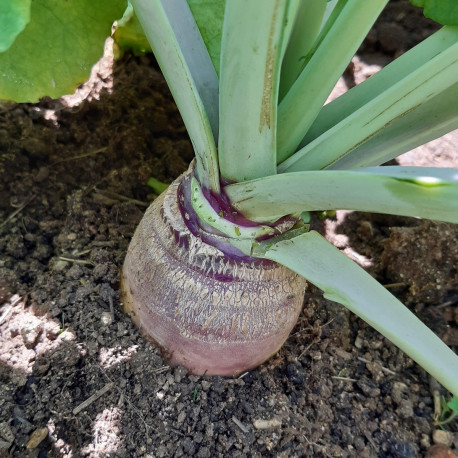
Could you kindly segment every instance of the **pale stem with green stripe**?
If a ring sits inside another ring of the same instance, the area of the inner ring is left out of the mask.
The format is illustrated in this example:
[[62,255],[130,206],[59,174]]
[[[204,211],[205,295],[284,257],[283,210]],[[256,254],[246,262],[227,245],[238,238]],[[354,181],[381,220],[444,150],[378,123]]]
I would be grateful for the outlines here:
[[446,168],[404,167],[377,167],[373,168],[339,171],[311,171],[288,173],[226,186],[225,190],[235,208],[246,217],[255,221],[273,221],[285,215],[305,211],[341,209],[375,212],[425,218],[449,222],[458,223],[458,170]]
[[276,174],[277,100],[280,69],[285,29],[285,18],[288,4],[287,0],[264,0],[260,9],[258,1],[248,2],[241,0],[230,0],[226,4],[222,38],[220,80],[220,125],[218,150],[220,173],[226,179],[236,182]]

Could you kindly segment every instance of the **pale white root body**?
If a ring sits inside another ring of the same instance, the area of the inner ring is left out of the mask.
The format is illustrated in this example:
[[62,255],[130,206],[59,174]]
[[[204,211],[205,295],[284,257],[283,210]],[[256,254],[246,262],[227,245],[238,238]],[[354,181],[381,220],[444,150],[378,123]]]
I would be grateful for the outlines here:
[[181,176],[147,210],[134,235],[128,250],[122,273],[123,306],[144,334],[165,350],[170,364],[184,366],[194,374],[233,376],[255,367],[277,352],[288,336],[296,322],[301,309],[306,283],[304,279],[281,265],[243,262],[228,259],[220,250],[203,242],[191,233],[182,218],[177,201],[177,192]]

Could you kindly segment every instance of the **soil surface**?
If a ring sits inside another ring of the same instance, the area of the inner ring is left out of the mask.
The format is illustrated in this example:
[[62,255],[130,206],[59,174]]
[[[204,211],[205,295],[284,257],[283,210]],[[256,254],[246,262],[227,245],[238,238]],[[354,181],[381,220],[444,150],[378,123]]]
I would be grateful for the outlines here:
[[[0,457],[341,457],[453,457],[458,451],[458,423],[452,421],[442,432],[434,423],[434,394],[447,394],[418,366],[366,324],[309,287],[299,322],[281,351],[261,367],[235,379],[187,375],[183,368],[170,368],[155,347],[142,338],[128,316],[123,314],[119,299],[119,273],[130,238],[146,207],[156,197],[145,182],[151,176],[168,183],[185,170],[194,155],[181,119],[152,56],[125,56],[112,67],[108,42],[106,57],[95,67],[91,81],[71,96],[32,104],[0,104]],[[348,255],[368,269],[456,351],[458,344],[458,315],[457,228],[452,225],[384,215],[338,212],[336,220],[315,220],[314,225]],[[334,95],[363,80],[438,27],[405,1],[391,1],[338,85]],[[398,159],[398,163],[458,167],[457,132]]]

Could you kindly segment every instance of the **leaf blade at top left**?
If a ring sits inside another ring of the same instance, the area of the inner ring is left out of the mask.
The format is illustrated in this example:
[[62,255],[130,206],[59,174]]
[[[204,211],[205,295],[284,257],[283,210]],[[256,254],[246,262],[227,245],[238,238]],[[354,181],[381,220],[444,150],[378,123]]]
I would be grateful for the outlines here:
[[7,50],[29,22],[30,18],[31,0],[4,0],[0,5],[0,52]]
[[196,170],[201,186],[218,193],[220,189],[219,174],[216,146],[218,123],[218,77],[199,30],[186,0],[131,0],[132,5],[145,33],[177,105],[194,147],[196,158]]
[[80,0],[76,2],[63,2],[59,0],[35,0],[31,3],[30,20],[8,48],[0,54],[0,67],[2,71],[0,82],[0,99],[22,102],[37,102],[39,98],[46,96],[57,98],[65,94],[73,93],[77,86],[88,79],[92,65],[102,56],[105,39],[110,35],[112,23],[122,15],[126,5],[126,0],[102,0],[95,2],[91,0]]

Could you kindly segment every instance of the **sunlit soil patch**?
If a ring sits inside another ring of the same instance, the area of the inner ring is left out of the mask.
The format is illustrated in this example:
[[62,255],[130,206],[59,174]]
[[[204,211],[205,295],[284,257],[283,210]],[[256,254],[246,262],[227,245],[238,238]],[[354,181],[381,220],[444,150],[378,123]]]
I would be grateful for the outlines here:
[[114,347],[110,348],[101,348],[99,355],[99,361],[102,368],[107,369],[119,364],[124,361],[130,359],[133,355],[137,353],[138,349],[138,345],[134,345],[124,349],[119,346]]
[[82,451],[83,456],[92,456],[96,457],[107,456],[111,456],[117,451],[121,444],[120,434],[121,432],[121,418],[122,414],[119,408],[115,407],[110,407],[112,408],[105,409],[97,415],[93,425],[93,442],[84,448]]
[[[55,351],[59,346],[66,342],[71,342],[75,340],[75,335],[70,329],[64,329],[64,325],[50,319],[47,315],[37,316],[32,308],[27,306],[26,301],[15,294],[0,310],[0,372],[4,372],[7,377],[22,386],[27,382],[27,377],[34,372],[41,373],[40,367],[47,364],[50,353]],[[82,355],[84,351],[80,345],[75,344],[78,352]]]

